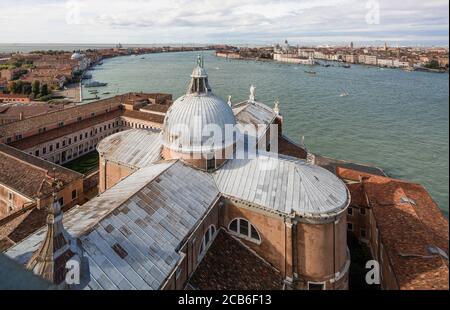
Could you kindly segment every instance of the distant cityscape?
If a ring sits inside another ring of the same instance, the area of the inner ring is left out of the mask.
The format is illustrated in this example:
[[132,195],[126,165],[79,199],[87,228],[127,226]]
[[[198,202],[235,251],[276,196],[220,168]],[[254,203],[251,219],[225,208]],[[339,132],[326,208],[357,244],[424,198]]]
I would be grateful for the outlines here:
[[217,56],[235,59],[248,59],[271,60],[288,63],[297,64],[312,65],[321,64],[321,61],[332,61],[350,64],[359,64],[389,68],[399,68],[410,71],[419,70],[433,72],[448,72],[449,64],[449,48],[439,47],[422,48],[418,47],[392,47],[385,43],[383,47],[355,47],[352,42],[346,46],[335,46],[331,47],[325,46],[311,47],[290,45],[287,39],[282,45],[278,44],[271,47],[247,48],[228,48],[224,47],[217,52]]

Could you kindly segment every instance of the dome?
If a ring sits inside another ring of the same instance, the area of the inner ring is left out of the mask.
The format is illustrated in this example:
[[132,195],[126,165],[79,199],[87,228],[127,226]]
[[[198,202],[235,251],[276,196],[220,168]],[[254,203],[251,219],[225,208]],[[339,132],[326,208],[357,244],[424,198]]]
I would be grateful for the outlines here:
[[174,151],[184,153],[200,152],[205,153],[224,149],[234,144],[234,139],[232,134],[229,136],[225,134],[225,128],[229,127],[233,128],[236,123],[235,117],[231,108],[226,102],[212,93],[208,81],[208,76],[203,66],[203,60],[199,58],[197,67],[193,70],[192,79],[187,94],[176,100],[166,114],[163,130],[163,140],[164,146]]
[[83,55],[77,52],[76,52],[72,54],[71,59],[74,60],[79,60],[83,58]]

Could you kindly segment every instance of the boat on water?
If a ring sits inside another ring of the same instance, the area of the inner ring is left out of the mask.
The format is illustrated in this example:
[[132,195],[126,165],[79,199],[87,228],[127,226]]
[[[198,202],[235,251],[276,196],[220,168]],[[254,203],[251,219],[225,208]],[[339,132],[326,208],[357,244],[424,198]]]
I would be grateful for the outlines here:
[[346,97],[350,95],[349,94],[344,88],[343,92],[338,96],[342,97]]
[[112,93],[109,92],[108,92],[101,93],[104,95],[108,95]]
[[84,74],[82,77],[83,80],[91,79],[92,77],[92,75],[90,74]]
[[314,71],[303,71],[308,74],[314,75],[317,73]]
[[412,67],[406,67],[401,70],[408,72],[412,72],[416,70]]
[[88,88],[99,87],[103,87],[108,85],[108,83],[104,83],[96,81],[94,81],[84,84],[84,87]]
[[351,65],[347,64],[345,64],[341,67],[346,68],[351,68]]

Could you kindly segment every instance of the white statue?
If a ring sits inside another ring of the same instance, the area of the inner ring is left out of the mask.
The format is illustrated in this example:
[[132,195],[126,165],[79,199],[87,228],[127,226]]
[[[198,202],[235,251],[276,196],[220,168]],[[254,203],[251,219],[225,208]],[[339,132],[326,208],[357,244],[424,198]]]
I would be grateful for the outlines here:
[[279,100],[277,99],[275,102],[273,111],[278,115],[280,114],[279,104]]
[[232,104],[232,97],[230,94],[228,97],[228,104],[231,108]]
[[250,95],[249,100],[252,102],[256,101],[255,100],[255,93],[256,89],[253,84],[252,86],[251,84],[250,91]]

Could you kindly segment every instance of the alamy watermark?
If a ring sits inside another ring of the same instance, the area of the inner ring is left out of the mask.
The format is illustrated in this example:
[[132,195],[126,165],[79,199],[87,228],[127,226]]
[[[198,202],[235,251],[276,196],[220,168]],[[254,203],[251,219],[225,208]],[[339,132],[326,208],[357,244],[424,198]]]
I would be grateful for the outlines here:
[[380,266],[378,261],[374,260],[369,260],[366,264],[365,268],[370,270],[366,273],[365,280],[368,285],[379,285],[380,283]]

